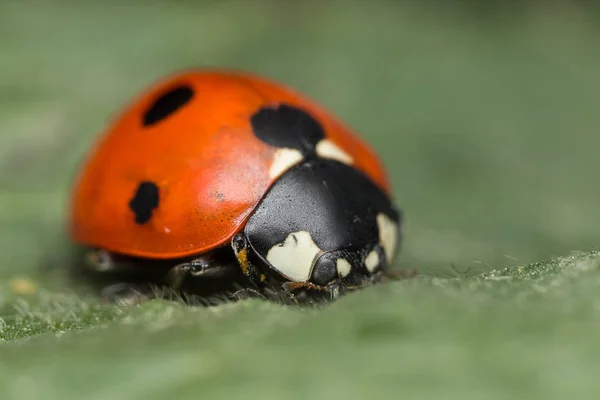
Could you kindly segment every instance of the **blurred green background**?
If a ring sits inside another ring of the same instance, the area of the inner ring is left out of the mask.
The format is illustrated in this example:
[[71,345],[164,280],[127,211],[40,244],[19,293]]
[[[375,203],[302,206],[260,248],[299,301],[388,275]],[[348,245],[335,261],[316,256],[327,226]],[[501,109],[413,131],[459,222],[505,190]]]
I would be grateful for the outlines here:
[[[47,333],[52,334],[29,342],[0,343],[0,386],[10,391],[3,398],[99,398],[163,398],[177,392],[183,398],[279,397],[362,398],[366,395],[451,398],[554,397],[595,389],[593,334],[599,279],[594,275],[596,258],[572,259],[518,269],[534,283],[509,285],[463,277],[598,248],[600,187],[594,177],[599,166],[600,14],[590,2],[536,1],[487,3],[460,1],[223,1],[15,1],[0,2],[0,318],[0,337],[6,340]],[[193,66],[223,66],[248,70],[284,82],[317,100],[358,131],[375,147],[388,167],[396,196],[408,219],[407,235],[398,264],[438,278],[377,288],[343,300],[319,315],[249,302],[219,320],[210,312],[151,301],[142,311],[101,306],[61,276],[70,249],[63,228],[68,190],[77,166],[109,119],[140,90],[169,72]],[[4,282],[17,277],[31,278],[40,289],[36,297],[17,297]],[[529,294],[564,283],[568,288],[546,301],[529,303]],[[109,328],[55,341],[54,334],[98,325]],[[562,264],[593,275],[574,282],[559,269]],[[354,376],[371,377],[360,385]],[[562,328],[564,336],[548,334]],[[122,321],[136,321],[123,329]],[[350,367],[362,357],[369,360]]]

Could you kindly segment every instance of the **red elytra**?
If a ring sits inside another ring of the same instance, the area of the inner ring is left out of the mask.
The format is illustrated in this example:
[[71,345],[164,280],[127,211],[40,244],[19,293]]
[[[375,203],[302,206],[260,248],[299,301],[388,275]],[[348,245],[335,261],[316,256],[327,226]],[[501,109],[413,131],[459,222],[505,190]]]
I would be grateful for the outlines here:
[[[391,189],[384,168],[371,148],[351,129],[318,104],[284,85],[247,73],[219,70],[193,70],[174,74],[150,87],[124,109],[100,139],[81,170],[72,195],[70,222],[70,230],[73,240],[84,245],[126,255],[158,259],[180,258],[202,253],[226,244],[243,228],[245,222],[269,188],[284,171],[274,176],[270,173],[277,148],[258,139],[251,129],[250,117],[263,107],[287,104],[305,110],[321,124],[328,140],[352,157],[354,167],[364,173],[388,195]],[[143,182],[151,182],[160,192],[155,204],[145,204],[147,213],[142,224],[129,206]],[[171,110],[164,111],[164,104],[157,104],[170,93]]]

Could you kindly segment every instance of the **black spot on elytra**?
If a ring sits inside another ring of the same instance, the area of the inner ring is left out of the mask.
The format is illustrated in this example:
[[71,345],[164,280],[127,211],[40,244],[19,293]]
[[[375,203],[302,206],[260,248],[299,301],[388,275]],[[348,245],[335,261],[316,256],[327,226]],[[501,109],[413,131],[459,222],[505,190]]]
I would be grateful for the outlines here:
[[150,181],[144,181],[139,184],[133,197],[129,203],[129,207],[135,215],[135,222],[138,224],[144,224],[150,220],[152,216],[153,210],[157,208],[159,204],[159,189],[156,184]]
[[255,135],[262,141],[270,145],[281,148],[293,148],[298,150],[305,156],[316,154],[316,146],[325,136],[324,130],[320,123],[312,116],[305,111],[289,105],[282,104],[275,107],[263,107],[253,114],[250,121]]
[[180,85],[160,95],[143,115],[143,126],[149,126],[154,125],[167,117],[179,109],[190,101],[195,93],[189,85]]

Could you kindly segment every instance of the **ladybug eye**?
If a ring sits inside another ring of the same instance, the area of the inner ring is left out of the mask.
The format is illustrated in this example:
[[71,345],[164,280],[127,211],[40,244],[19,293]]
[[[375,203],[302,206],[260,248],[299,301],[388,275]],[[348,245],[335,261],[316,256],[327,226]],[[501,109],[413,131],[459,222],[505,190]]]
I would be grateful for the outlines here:
[[352,270],[352,265],[346,257],[352,255],[343,250],[341,251],[334,251],[323,254],[318,260],[313,270],[312,279],[315,284],[324,286],[337,278],[344,278],[348,276]]
[[159,122],[175,112],[186,104],[192,99],[194,92],[191,86],[183,85],[174,88],[160,95],[148,109],[145,113],[142,121],[144,126],[150,126]]
[[315,266],[313,271],[312,278],[313,282],[318,285],[325,285],[335,279],[337,275],[336,264],[336,259],[329,254],[325,254],[320,258]]

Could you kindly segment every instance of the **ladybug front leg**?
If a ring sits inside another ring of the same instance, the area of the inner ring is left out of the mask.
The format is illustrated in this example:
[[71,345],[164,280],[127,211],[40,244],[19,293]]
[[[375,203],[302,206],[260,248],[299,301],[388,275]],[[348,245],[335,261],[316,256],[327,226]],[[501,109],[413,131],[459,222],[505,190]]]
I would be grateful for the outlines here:
[[[152,269],[144,269],[141,261],[135,258],[118,255],[103,249],[92,249],[86,251],[84,259],[84,264],[94,275],[89,277],[96,283],[104,282],[100,292],[100,296],[104,301],[113,302],[117,302],[125,304],[133,304],[138,303],[147,299],[157,297],[160,284],[160,274],[154,274],[149,271]],[[88,274],[86,273],[83,278]]]

